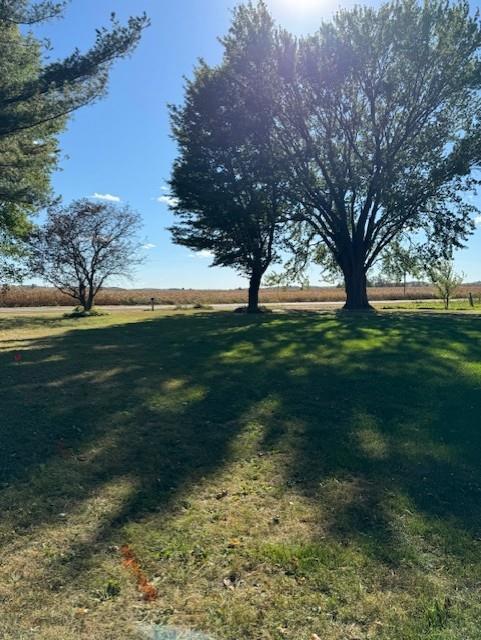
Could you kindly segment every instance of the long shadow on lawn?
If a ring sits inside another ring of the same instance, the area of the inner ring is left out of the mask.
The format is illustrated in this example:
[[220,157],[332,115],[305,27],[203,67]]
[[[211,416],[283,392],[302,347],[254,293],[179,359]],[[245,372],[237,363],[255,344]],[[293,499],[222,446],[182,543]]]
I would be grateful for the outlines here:
[[457,315],[439,316],[411,314],[346,317],[337,316],[341,327],[339,343],[328,331],[321,336],[322,349],[335,366],[307,366],[297,372],[297,384],[289,386],[288,401],[284,403],[285,420],[301,418],[301,427],[291,433],[280,424],[273,424],[266,430],[265,444],[293,452],[286,470],[286,477],[310,498],[329,502],[330,480],[345,483],[344,493],[334,488],[331,501],[332,509],[331,533],[346,542],[356,541],[378,558],[394,566],[405,556],[406,548],[393,517],[396,511],[420,513],[429,523],[423,532],[440,537],[446,553],[466,553],[465,537],[479,540],[481,535],[481,421],[481,347],[478,318]]
[[[259,448],[285,452],[285,482],[315,500],[325,480],[334,478],[358,485],[363,496],[336,505],[332,514],[331,531],[345,541],[366,534],[373,541],[372,552],[385,561],[396,563],[396,543],[386,507],[386,495],[395,492],[428,517],[446,520],[470,536],[478,535],[481,519],[481,483],[479,414],[481,407],[481,333],[477,317],[450,317],[401,314],[320,316],[306,313],[253,318],[228,314],[178,315],[130,324],[74,331],[56,337],[34,340],[20,364],[12,362],[11,351],[2,355],[2,425],[0,433],[0,479],[6,492],[0,503],[17,533],[55,521],[61,504],[72,510],[109,481],[126,477],[133,479],[135,488],[111,517],[106,518],[96,535],[108,540],[114,526],[138,518],[150,510],[169,511],[177,498],[203,477],[222,469],[233,458],[232,444],[245,427],[245,418],[268,398],[276,398],[277,410],[259,417],[265,432]],[[17,503],[23,489],[36,497],[26,509]],[[451,539],[444,542],[456,553],[456,543]]]

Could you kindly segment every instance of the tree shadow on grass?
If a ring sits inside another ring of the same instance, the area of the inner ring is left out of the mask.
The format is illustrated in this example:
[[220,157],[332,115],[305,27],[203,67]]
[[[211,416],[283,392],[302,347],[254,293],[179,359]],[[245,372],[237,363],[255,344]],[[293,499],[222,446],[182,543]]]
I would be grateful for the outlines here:
[[283,404],[286,420],[296,418],[301,425],[293,435],[275,424],[266,430],[265,443],[271,447],[279,446],[292,453],[285,474],[306,496],[328,502],[329,479],[344,482],[345,493],[333,492],[331,533],[343,541],[360,543],[379,559],[391,564],[400,562],[406,552],[394,515],[400,512],[421,514],[430,529],[441,538],[448,553],[464,555],[466,538],[474,541],[481,536],[481,432],[479,420],[481,405],[481,351],[478,317],[425,315],[415,314],[366,315],[356,319],[342,314],[337,316],[342,326],[340,342],[329,337],[320,349],[336,362],[335,367],[315,366],[298,370],[298,383],[288,386],[288,399]]
[[16,329],[21,330],[27,327],[30,328],[52,328],[63,327],[69,324],[72,325],[72,320],[66,317],[59,316],[53,312],[50,311],[51,315],[47,314],[42,316],[34,316],[29,314],[15,315],[4,317],[0,316],[0,331],[14,330]]
[[[481,485],[479,412],[481,408],[481,345],[477,317],[450,317],[414,314],[319,315],[310,313],[254,317],[218,313],[168,316],[130,324],[73,331],[55,337],[34,339],[21,364],[11,362],[11,354],[2,355],[2,427],[0,433],[0,477],[4,494],[0,499],[4,517],[15,535],[58,521],[59,512],[73,512],[110,482],[127,477],[132,487],[87,541],[110,540],[117,525],[139,519],[148,511],[175,511],[176,503],[196,482],[225,468],[234,457],[232,444],[245,428],[245,417],[270,396],[278,399],[276,411],[259,417],[263,430],[262,450],[284,451],[286,463],[283,471],[286,484],[315,501],[331,479],[346,483],[352,495],[332,504],[331,533],[341,540],[367,540],[372,554],[393,565],[399,561],[399,541],[391,523],[390,499],[393,494],[428,517],[444,521],[470,537],[478,536],[481,519]],[[453,554],[458,551],[454,537],[444,540]]]

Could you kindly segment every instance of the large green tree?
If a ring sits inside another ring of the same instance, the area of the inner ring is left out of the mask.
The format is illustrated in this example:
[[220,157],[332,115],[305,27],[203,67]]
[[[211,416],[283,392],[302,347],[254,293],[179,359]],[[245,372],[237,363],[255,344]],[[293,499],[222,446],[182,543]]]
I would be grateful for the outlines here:
[[5,270],[1,270],[2,256],[6,259],[3,264],[10,264],[9,259],[20,246],[16,241],[28,231],[28,215],[51,200],[50,175],[58,160],[58,135],[65,125],[68,114],[85,105],[93,102],[105,94],[110,67],[115,60],[128,54],[135,48],[147,21],[145,16],[131,18],[126,25],[119,24],[113,15],[111,27],[97,30],[94,45],[84,53],[76,50],[65,59],[46,63],[43,56],[45,44],[33,35],[26,26],[61,16],[65,2],[32,2],[28,0],[0,0],[0,231],[1,241],[0,271],[5,277]]
[[233,267],[249,278],[248,312],[258,312],[259,288],[263,274],[276,257],[276,242],[286,210],[286,190],[282,157],[275,139],[276,87],[274,70],[276,66],[274,25],[263,2],[238,7],[235,11],[233,23],[227,36],[222,41],[225,56],[218,67],[210,67],[202,61],[197,69],[193,80],[187,83],[185,101],[181,107],[171,109],[173,134],[179,148],[179,155],[175,162],[170,184],[174,201],[173,210],[178,222],[171,228],[175,242],[196,250],[208,250],[214,254],[213,264]]
[[480,161],[481,71],[480,59],[481,29],[479,16],[471,14],[468,2],[449,3],[443,0],[394,0],[375,9],[362,7],[338,13],[312,36],[297,41],[286,33],[279,36],[279,67],[283,91],[282,109],[277,118],[279,137],[291,169],[290,191],[293,201],[303,207],[296,216],[309,224],[330,250],[344,277],[347,296],[346,308],[356,309],[369,307],[366,286],[366,273],[387,246],[402,232],[424,234],[427,242],[452,248],[463,243],[472,228],[473,206],[462,196],[476,185],[471,171]]

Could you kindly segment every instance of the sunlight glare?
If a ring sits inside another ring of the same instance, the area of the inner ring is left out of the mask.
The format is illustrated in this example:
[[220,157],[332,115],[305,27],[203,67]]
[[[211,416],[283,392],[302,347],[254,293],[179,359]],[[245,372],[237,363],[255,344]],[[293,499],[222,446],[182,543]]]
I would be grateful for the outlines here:
[[319,9],[322,4],[322,0],[278,0],[278,2],[283,9],[288,9],[291,11],[297,10],[301,12],[306,12],[312,10]]
[[[304,32],[318,26],[320,20],[330,14],[335,7],[338,0],[267,0],[267,4],[280,23],[296,32],[300,29]],[[351,0],[343,0],[348,3]]]

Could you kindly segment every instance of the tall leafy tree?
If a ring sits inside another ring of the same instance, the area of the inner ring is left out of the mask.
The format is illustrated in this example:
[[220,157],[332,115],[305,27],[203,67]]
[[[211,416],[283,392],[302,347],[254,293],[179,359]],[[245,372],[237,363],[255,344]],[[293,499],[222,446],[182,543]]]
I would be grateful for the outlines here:
[[175,162],[170,184],[175,203],[172,208],[178,221],[171,229],[176,243],[198,250],[210,250],[214,255],[213,264],[233,267],[249,278],[248,312],[257,312],[260,285],[263,274],[276,257],[276,242],[286,208],[283,160],[275,140],[276,84],[275,32],[273,23],[264,2],[237,7],[229,33],[222,41],[224,52],[222,64],[211,68],[204,61],[196,68],[194,79],[187,83],[184,105],[172,108],[172,131],[179,148],[179,155]]
[[[65,125],[68,115],[73,111],[100,98],[105,93],[110,69],[115,60],[129,54],[136,46],[147,21],[145,16],[131,18],[126,25],[120,25],[113,15],[111,27],[98,30],[92,47],[83,54],[78,49],[65,59],[47,63],[43,59],[44,44],[31,33],[25,33],[25,25],[30,25],[61,16],[65,3],[47,1],[34,3],[29,0],[0,0],[0,234],[2,239],[0,250],[4,257],[14,255],[19,246],[15,241],[29,231],[28,215],[51,200],[50,175],[58,160],[58,135]],[[5,272],[0,266],[0,273],[5,277]]]
[[[47,202],[50,190],[49,176],[57,161],[57,141],[56,134],[64,127],[64,118],[59,119],[7,135],[0,135],[0,277],[3,282],[16,279],[22,274],[15,264],[22,251],[22,243],[18,241],[27,235],[30,229],[28,215],[37,207]],[[20,3],[13,3],[0,3],[0,101],[5,100],[14,87],[31,81],[38,73],[41,57],[41,44],[30,35],[22,35],[15,20],[33,20],[54,12],[55,7],[37,6],[34,13],[26,14],[26,6],[21,13]],[[9,109],[9,114],[0,110],[0,121],[13,120],[13,110]]]
[[471,231],[474,209],[462,195],[475,186],[472,170],[480,161],[481,71],[479,56],[481,40],[480,20],[463,0],[451,4],[443,0],[393,0],[376,9],[361,7],[337,13],[331,22],[323,24],[315,35],[297,41],[284,32],[279,39],[279,66],[283,87],[282,111],[278,117],[280,139],[292,170],[291,197],[303,206],[299,218],[309,224],[330,250],[344,277],[347,296],[346,308],[356,309],[369,307],[366,286],[366,273],[386,247],[402,233],[425,233],[428,242],[451,247],[461,245]]

